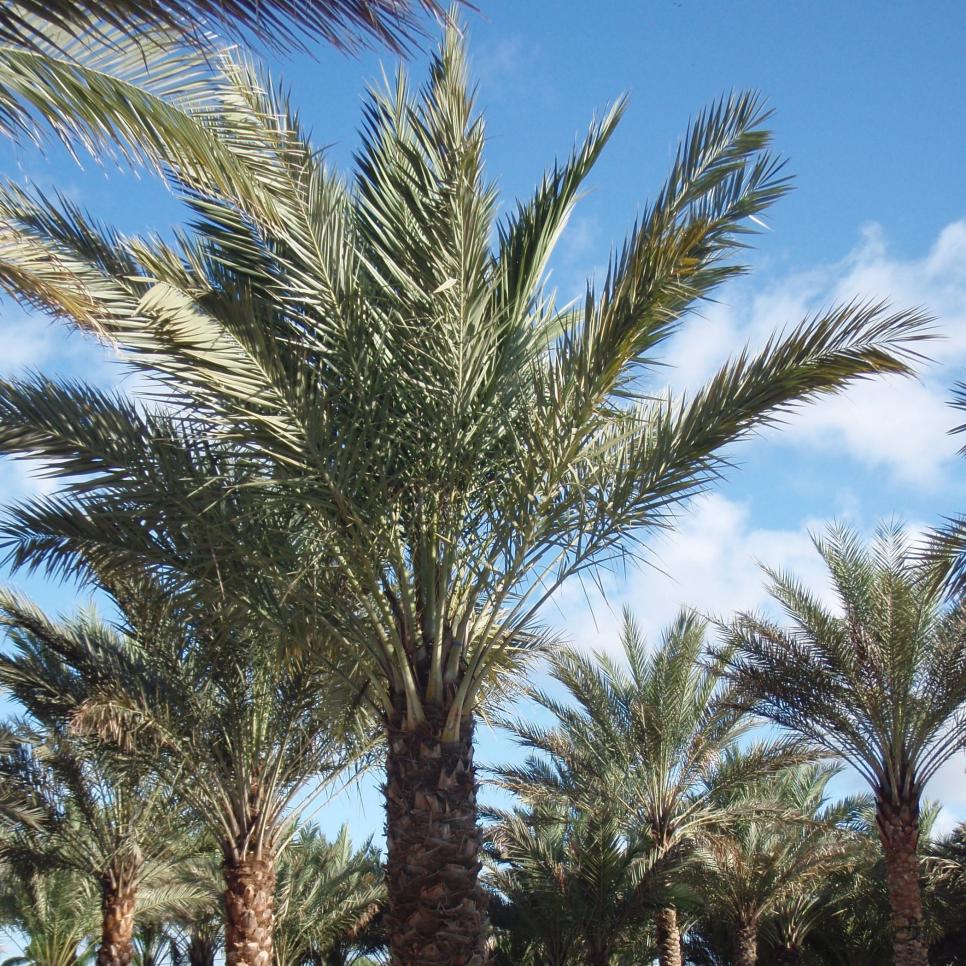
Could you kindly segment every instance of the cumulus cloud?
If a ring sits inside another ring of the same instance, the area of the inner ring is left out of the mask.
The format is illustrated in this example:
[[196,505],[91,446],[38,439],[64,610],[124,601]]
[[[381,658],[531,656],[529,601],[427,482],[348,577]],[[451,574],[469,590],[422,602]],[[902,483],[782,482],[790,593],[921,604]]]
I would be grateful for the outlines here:
[[926,254],[906,259],[892,253],[883,229],[875,225],[865,228],[855,249],[840,262],[771,278],[763,287],[756,287],[753,279],[732,286],[671,343],[668,360],[674,367],[672,383],[679,388],[695,388],[728,356],[746,345],[760,346],[769,334],[831,304],[857,298],[889,301],[898,307],[921,307],[936,318],[936,332],[941,338],[922,347],[933,362],[922,367],[919,379],[881,379],[859,384],[840,396],[825,399],[798,412],[789,421],[791,431],[781,433],[781,445],[804,447],[831,457],[856,460],[867,466],[887,471],[898,481],[937,489],[957,467],[958,444],[947,432],[960,421],[948,404],[952,384],[962,378],[966,364],[966,221],[956,221],[942,230]]
[[654,640],[682,607],[693,607],[703,614],[725,616],[737,610],[768,609],[769,601],[760,564],[795,572],[819,593],[828,594],[828,587],[822,564],[812,544],[809,531],[822,529],[819,521],[804,521],[789,529],[766,529],[754,525],[751,506],[711,492],[693,501],[674,532],[663,535],[653,542],[650,563],[603,576],[599,586],[574,580],[564,586],[544,615],[569,641],[582,648],[614,651],[618,648],[622,608],[628,606]]

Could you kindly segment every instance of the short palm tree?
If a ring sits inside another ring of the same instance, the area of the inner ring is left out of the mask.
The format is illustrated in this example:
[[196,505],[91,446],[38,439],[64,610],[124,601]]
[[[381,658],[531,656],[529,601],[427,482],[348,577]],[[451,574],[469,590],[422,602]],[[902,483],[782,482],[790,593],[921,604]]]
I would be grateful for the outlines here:
[[810,918],[828,875],[847,867],[854,859],[854,843],[848,827],[862,803],[849,800],[829,805],[825,802],[826,787],[836,768],[814,764],[796,766],[766,781],[721,789],[719,807],[732,815],[723,825],[702,830],[692,873],[712,918],[727,923],[732,935],[734,966],[756,966],[761,929],[770,918],[778,936],[777,961],[789,963],[801,962],[801,944],[807,934]]
[[[620,662],[603,653],[593,656],[566,649],[553,655],[550,675],[566,689],[563,700],[539,690],[530,696],[555,718],[547,727],[523,722],[510,726],[523,745],[537,752],[521,766],[501,770],[498,781],[529,801],[563,796],[590,811],[619,802],[618,820],[628,835],[649,837],[660,857],[693,841],[706,826],[722,822],[721,797],[726,787],[738,787],[787,766],[803,750],[788,742],[760,745],[743,756],[722,757],[753,724],[735,703],[720,663],[706,663],[706,623],[691,612],[682,612],[664,633],[657,647],[651,649],[629,611],[624,613]],[[676,907],[668,903],[655,915],[661,966],[680,966],[682,958]]]
[[629,946],[631,937],[648,921],[656,907],[659,887],[654,873],[656,857],[653,841],[645,837],[627,838],[612,813],[602,808],[586,813],[565,805],[506,813],[488,831],[491,870],[487,881],[493,893],[494,924],[507,935],[506,958],[498,961],[551,966],[610,966],[615,955]]
[[[289,807],[310,782],[342,769],[345,748],[330,728],[334,709],[315,700],[325,688],[319,668],[287,659],[275,640],[253,616],[244,631],[237,616],[229,623],[227,609],[193,617],[177,607],[178,601],[145,579],[140,584],[108,588],[125,622],[124,634],[93,618],[54,623],[24,600],[8,597],[2,602],[6,623],[30,643],[34,666],[17,663],[18,693],[70,717],[73,728],[105,740],[123,760],[150,775],[160,788],[169,788],[220,849],[223,863],[227,963],[258,963],[271,954],[276,857],[296,816]],[[241,549],[244,526],[258,526],[254,512],[234,527]],[[228,590],[233,587],[230,565],[221,571]],[[56,663],[65,670],[58,676],[48,671]],[[168,822],[178,821],[179,813],[168,811]],[[125,934],[129,945],[131,933],[129,918]]]
[[359,850],[352,850],[348,827],[343,827],[334,841],[329,842],[315,826],[303,825],[280,859],[276,896],[276,930],[274,946],[276,961],[280,966],[297,966],[301,964],[324,964],[328,966],[341,966],[349,949],[365,934],[382,909],[385,899],[384,871],[374,849],[368,844]]
[[[725,448],[804,401],[875,373],[906,372],[925,321],[920,314],[855,303],[831,309],[725,364],[703,389],[685,399],[655,393],[646,376],[660,346],[719,284],[743,270],[736,258],[756,217],[786,190],[754,95],[722,101],[694,121],[665,185],[637,224],[604,281],[575,306],[558,307],[546,285],[547,265],[581,188],[624,109],[610,110],[569,158],[546,175],[534,195],[500,222],[496,194],[482,174],[483,127],[468,89],[462,38],[450,28],[423,92],[412,93],[405,78],[369,98],[362,149],[351,187],[327,168],[283,100],[239,64],[230,64],[220,100],[180,108],[175,139],[145,105],[138,131],[161,157],[195,212],[195,229],[171,247],[159,239],[122,239],[70,206],[8,190],[0,200],[0,281],[18,298],[113,342],[187,418],[190,431],[231,444],[265,501],[280,501],[301,519],[296,542],[339,574],[342,592],[320,594],[311,581],[292,579],[285,601],[318,636],[340,645],[381,715],[387,742],[388,927],[396,963],[478,963],[483,954],[485,899],[480,889],[473,737],[476,709],[539,636],[532,624],[545,598],[566,578],[626,552],[629,542],[670,523],[675,507],[713,482],[726,465]],[[140,462],[146,440],[159,439],[155,418],[93,390],[35,380],[0,386],[0,450],[52,460],[84,483],[52,505],[24,510],[11,529],[19,561],[82,545],[107,570],[141,556],[156,568],[167,550],[112,506],[137,506],[152,520],[170,511]],[[273,531],[279,550],[293,543],[292,530]]]
[[770,571],[771,593],[793,623],[787,628],[757,615],[740,615],[731,627],[731,672],[748,703],[761,715],[818,743],[856,767],[875,795],[876,821],[884,853],[892,912],[896,966],[926,963],[918,851],[921,800],[926,783],[963,745],[966,738],[966,616],[961,598],[946,595],[898,526],[882,527],[870,547],[854,531],[840,527],[814,542],[830,573],[838,609],[831,609],[792,576]]
[[14,868],[6,867],[0,882],[0,927],[9,932],[14,929],[18,944],[23,943],[21,956],[6,961],[11,966],[76,966],[91,959],[89,942],[96,936],[99,916],[98,889],[88,876],[68,869],[41,870],[27,867]]
[[60,627],[48,623],[16,597],[0,591],[0,623],[13,650],[0,656],[0,682],[27,713],[27,739],[22,746],[32,751],[19,757],[19,785],[35,788],[35,800],[43,817],[39,824],[21,826],[0,845],[2,853],[43,868],[64,868],[89,877],[102,896],[102,924],[98,963],[102,966],[125,966],[132,960],[136,905],[143,890],[163,888],[170,903],[190,896],[190,889],[179,890],[170,883],[171,869],[185,841],[183,820],[169,787],[158,783],[145,767],[132,767],[90,741],[72,735],[64,699],[82,700],[86,688],[48,643],[56,637],[84,640],[99,637],[99,628],[85,615]]

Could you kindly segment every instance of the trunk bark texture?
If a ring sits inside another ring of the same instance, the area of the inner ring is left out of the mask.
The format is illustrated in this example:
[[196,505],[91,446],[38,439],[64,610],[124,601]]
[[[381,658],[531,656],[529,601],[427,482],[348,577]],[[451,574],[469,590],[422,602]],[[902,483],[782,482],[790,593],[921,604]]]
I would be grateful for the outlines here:
[[464,720],[458,741],[442,741],[444,714],[440,711],[437,718],[408,728],[402,713],[397,713],[389,723],[386,793],[387,809],[387,880],[389,897],[387,919],[392,966],[481,966],[485,961],[485,896],[478,883],[480,842],[476,801],[477,787],[473,758],[473,720]]
[[225,890],[224,896],[225,914],[225,948],[226,966],[272,966],[273,910],[276,877],[273,859],[248,857],[233,863],[226,863],[224,868]]
[[925,966],[928,962],[927,945],[923,938],[923,913],[917,849],[919,832],[919,812],[917,803],[906,803],[899,805],[881,799],[877,804],[877,822],[884,853],[894,939],[894,966]]
[[112,874],[104,877],[101,884],[102,898],[102,933],[96,961],[98,966],[130,966],[134,955],[133,937],[135,916],[136,884],[125,876]]
[[757,948],[758,944],[757,931],[757,923],[740,920],[736,925],[734,938],[735,966],[757,966]]
[[656,928],[659,960],[660,966],[682,966],[681,939],[678,926],[676,910],[672,905],[658,910],[656,914]]

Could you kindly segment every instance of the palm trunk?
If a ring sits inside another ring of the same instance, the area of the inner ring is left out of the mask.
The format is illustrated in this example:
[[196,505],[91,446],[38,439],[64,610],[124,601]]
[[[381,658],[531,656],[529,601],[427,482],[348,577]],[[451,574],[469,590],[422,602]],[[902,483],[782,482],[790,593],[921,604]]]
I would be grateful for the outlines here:
[[272,966],[273,912],[275,881],[276,877],[273,858],[256,858],[251,856],[224,865],[225,945],[226,966]]
[[660,966],[682,966],[681,941],[678,925],[676,910],[672,905],[658,910],[656,914],[656,925],[658,952]]
[[136,880],[123,874],[111,873],[103,877],[101,884],[101,908],[102,912],[101,941],[96,957],[97,966],[130,966],[134,955],[133,935],[134,931],[136,892]]
[[458,741],[442,740],[444,714],[440,711],[434,719],[409,728],[401,711],[389,722],[386,793],[387,809],[387,882],[389,895],[387,921],[392,966],[480,966],[484,963],[485,897],[478,883],[480,842],[476,798],[477,788],[473,758],[473,720],[465,718]]
[[877,804],[877,823],[885,859],[887,884],[891,910],[894,940],[894,966],[924,966],[928,963],[927,946],[923,939],[923,913],[917,849],[919,832],[918,804],[914,802],[897,805],[881,797]]
[[757,923],[749,920],[739,920],[735,926],[734,943],[735,966],[757,966],[757,948],[758,942],[757,931]]

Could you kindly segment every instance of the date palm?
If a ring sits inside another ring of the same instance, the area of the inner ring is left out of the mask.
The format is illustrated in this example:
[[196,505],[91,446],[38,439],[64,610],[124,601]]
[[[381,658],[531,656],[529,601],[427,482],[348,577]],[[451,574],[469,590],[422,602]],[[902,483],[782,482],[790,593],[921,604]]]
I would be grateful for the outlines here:
[[[340,594],[314,594],[312,581],[292,579],[284,604],[351,659],[382,719],[387,742],[388,925],[395,963],[479,963],[484,936],[473,744],[475,709],[540,637],[533,623],[546,597],[566,578],[619,556],[652,529],[669,525],[676,507],[711,484],[726,466],[725,448],[802,402],[874,373],[907,373],[923,316],[853,303],[831,309],[725,364],[703,389],[684,399],[656,393],[646,377],[660,346],[719,284],[743,270],[737,258],[752,221],[786,189],[755,96],[733,97],[697,117],[667,179],[613,262],[606,280],[577,305],[558,308],[545,282],[548,262],[584,181],[614,130],[624,106],[609,111],[571,156],[546,175],[534,195],[503,219],[482,170],[483,127],[468,90],[462,38],[450,29],[422,92],[412,92],[402,73],[395,87],[371,94],[355,177],[350,185],[326,167],[284,101],[240,64],[230,64],[221,102],[182,108],[171,144],[145,107],[143,140],[168,161],[173,184],[193,208],[196,224],[171,247],[158,239],[122,239],[67,204],[8,190],[0,200],[0,279],[15,297],[110,341],[205,438],[227,441],[264,499],[299,517],[297,544],[339,573]],[[57,463],[64,474],[85,478],[50,504],[23,508],[9,531],[20,563],[82,547],[106,570],[129,570],[133,557],[181,573],[148,532],[137,537],[112,502],[155,518],[171,510],[140,465],[145,441],[158,437],[154,418],[90,390],[28,380],[0,386],[0,449]],[[279,550],[293,542],[291,530],[273,531]]]
[[922,562],[899,526],[882,527],[869,547],[854,531],[839,527],[815,542],[832,579],[837,607],[832,609],[791,575],[770,571],[770,592],[792,622],[788,628],[750,613],[738,617],[731,628],[731,672],[748,702],[765,717],[810,739],[849,762],[867,781],[875,797],[876,822],[885,858],[894,932],[896,966],[926,963],[918,855],[921,801],[926,783],[963,745],[966,735],[963,707],[966,696],[966,615],[961,598],[949,597]]
[[65,869],[44,870],[22,868],[11,870],[8,866],[0,880],[0,927],[7,931],[16,930],[17,944],[23,943],[21,956],[4,961],[11,966],[77,966],[81,961],[82,945],[96,935],[99,910],[97,889],[88,876]]
[[[188,554],[197,582],[205,580],[213,563],[204,550],[220,539],[223,558],[214,568],[226,599],[219,608],[210,596],[204,613],[191,609],[193,598],[184,587],[162,586],[148,574],[124,584],[103,580],[98,587],[110,594],[123,620],[123,634],[96,619],[53,623],[26,601],[8,597],[3,603],[7,623],[25,632],[42,656],[36,669],[18,668],[21,689],[70,718],[74,729],[101,738],[137,767],[149,770],[161,787],[171,788],[219,847],[223,863],[227,963],[258,963],[271,958],[276,855],[284,844],[294,817],[289,806],[307,786],[342,769],[347,747],[330,726],[339,711],[322,666],[291,659],[252,608],[259,591],[266,593],[272,571],[266,566],[245,578],[246,597],[239,591],[246,545],[254,555],[254,534],[263,531],[264,511],[243,501],[254,499],[254,490],[239,489],[218,526],[212,517],[213,486],[195,495],[210,512],[192,519],[208,540],[184,518],[172,529],[138,518],[171,553],[181,547]],[[186,451],[172,449],[154,471],[169,474],[168,497],[195,488]],[[350,707],[344,713],[346,736],[360,716]],[[58,677],[47,671],[57,661],[68,672]],[[317,701],[318,693],[328,693],[330,704]]]
[[[651,917],[657,902],[659,885],[655,876],[656,851],[649,837],[626,837],[613,812],[600,807],[591,813],[560,804],[505,813],[488,831],[491,873],[487,881],[494,894],[494,922],[505,934],[506,957],[497,961],[554,966],[608,966],[619,952],[630,948],[632,935]],[[633,951],[640,957],[640,947]]]
[[826,786],[836,769],[814,764],[794,767],[766,781],[720,789],[720,812],[730,812],[732,818],[718,827],[703,830],[696,855],[695,881],[713,918],[727,923],[731,930],[734,966],[756,966],[761,929],[771,919],[778,935],[777,961],[789,963],[801,962],[801,944],[806,936],[816,901],[822,898],[821,888],[830,874],[846,868],[853,861],[854,843],[849,828],[862,804],[851,800],[829,804],[825,800]]
[[168,787],[161,785],[143,768],[131,767],[94,744],[72,735],[66,713],[47,699],[52,692],[77,698],[81,692],[71,670],[46,643],[54,635],[84,639],[98,632],[86,616],[60,628],[45,623],[13,596],[0,592],[0,625],[4,626],[13,651],[0,656],[0,681],[27,713],[25,746],[32,751],[18,757],[19,785],[33,788],[42,819],[38,826],[22,825],[0,845],[0,852],[11,859],[45,868],[61,868],[88,876],[101,895],[101,936],[97,959],[99,966],[128,966],[132,956],[136,906],[145,889],[165,888],[171,901],[190,898],[190,890],[174,887],[169,878],[185,836],[179,833],[184,825]]
[[[562,796],[581,803],[588,811],[617,803],[622,828],[631,836],[649,836],[659,857],[692,842],[706,826],[722,822],[721,797],[726,787],[739,787],[785,766],[803,751],[789,742],[758,746],[741,757],[723,755],[753,724],[735,703],[720,663],[705,663],[706,623],[694,614],[683,611],[664,633],[657,647],[651,649],[630,613],[625,610],[621,641],[621,662],[603,654],[590,656],[571,649],[556,653],[551,664],[551,677],[565,689],[565,699],[537,690],[530,696],[555,719],[546,727],[522,722],[511,727],[523,745],[537,752],[523,766],[501,770],[500,782],[529,801]],[[681,947],[676,908],[668,903],[655,915],[661,966],[681,966]]]
[[315,826],[301,827],[280,861],[276,897],[276,934],[274,943],[276,962],[284,966],[315,964],[338,966],[347,961],[344,954],[370,927],[385,902],[384,872],[375,851],[368,845],[360,850],[352,850],[347,827],[343,827],[334,841],[328,842]]

